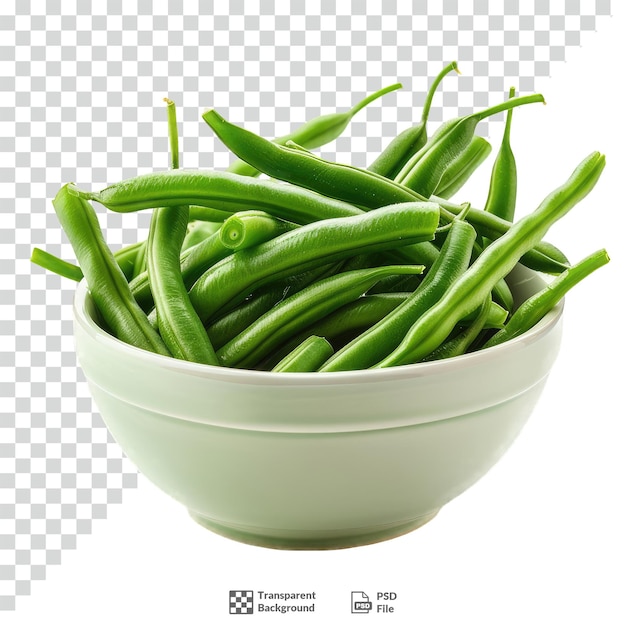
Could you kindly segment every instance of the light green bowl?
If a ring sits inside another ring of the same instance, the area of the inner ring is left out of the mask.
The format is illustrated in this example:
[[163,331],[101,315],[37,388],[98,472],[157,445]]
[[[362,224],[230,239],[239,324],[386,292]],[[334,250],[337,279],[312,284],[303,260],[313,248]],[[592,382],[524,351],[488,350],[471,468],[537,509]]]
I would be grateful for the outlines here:
[[[497,462],[519,433],[540,396],[560,344],[562,306],[556,307],[531,331],[510,342],[480,352],[442,361],[379,370],[307,374],[258,372],[201,365],[156,355],[122,343],[102,330],[96,322],[93,302],[84,282],[79,285],[75,300],[75,333],[78,358],[105,424],[128,457],[151,482],[188,508],[193,518],[208,529],[237,541],[274,548],[297,549],[325,549],[351,547],[388,539],[411,531],[433,518],[441,507],[471,486]],[[510,282],[517,299],[529,296],[545,284],[534,274],[518,266]]]

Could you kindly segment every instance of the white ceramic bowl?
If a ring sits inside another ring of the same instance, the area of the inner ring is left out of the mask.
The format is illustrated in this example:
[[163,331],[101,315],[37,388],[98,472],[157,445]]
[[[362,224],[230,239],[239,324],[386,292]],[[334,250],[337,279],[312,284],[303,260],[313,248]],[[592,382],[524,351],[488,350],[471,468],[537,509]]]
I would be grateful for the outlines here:
[[[441,507],[471,486],[497,462],[519,433],[540,395],[560,345],[562,306],[558,306],[527,334],[491,349],[443,361],[378,370],[318,374],[268,373],[199,365],[153,354],[122,343],[102,330],[94,320],[94,306],[84,282],[79,285],[75,301],[75,333],[78,358],[105,423],[127,456],[150,481],[188,508],[194,519],[213,531],[239,541],[270,547],[293,549],[343,548],[389,539],[415,529],[434,517]],[[533,273],[518,266],[510,279],[517,299],[530,295],[545,284]]]

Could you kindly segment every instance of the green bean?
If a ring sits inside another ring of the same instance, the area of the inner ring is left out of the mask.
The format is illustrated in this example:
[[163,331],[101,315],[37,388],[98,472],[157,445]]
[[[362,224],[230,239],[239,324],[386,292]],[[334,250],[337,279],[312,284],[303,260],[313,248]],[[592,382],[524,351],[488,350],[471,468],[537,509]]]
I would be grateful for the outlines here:
[[[548,274],[558,274],[565,270],[569,267],[569,262],[563,253],[554,246],[544,241],[540,241],[520,259],[523,264],[533,270]],[[466,213],[465,219],[474,227],[479,235],[485,239],[492,241],[497,239],[508,231],[511,227],[511,223],[483,210],[471,208]],[[432,200],[440,205],[443,219],[451,220],[464,210],[465,205],[458,205],[433,195]]]
[[411,156],[424,146],[427,140],[427,123],[434,95],[443,78],[453,70],[460,74],[455,61],[445,66],[435,79],[428,90],[422,111],[422,115],[419,123],[405,130],[394,139],[367,169],[390,179],[394,178]]
[[[291,140],[306,149],[312,149],[320,147],[338,138],[352,120],[354,116],[372,102],[386,94],[403,87],[400,83],[396,83],[371,94],[355,105],[347,112],[323,115],[308,121],[289,134],[272,140],[275,144],[284,145]],[[244,161],[238,159],[228,167],[228,171],[246,176],[257,176],[261,172]]]
[[[504,277],[495,284],[491,294],[494,301],[498,303],[508,311],[512,310],[514,306],[514,297],[510,288]],[[481,255],[484,249],[476,240],[473,247],[472,258],[472,263]]]
[[[32,252],[30,261],[47,270],[55,273],[63,277],[79,282],[83,277],[83,273],[80,267],[72,263],[61,259],[42,249],[35,247]],[[134,264],[137,250],[144,242],[138,242],[130,245],[113,252],[114,258],[127,279],[132,278]]]
[[426,197],[430,197],[434,192],[448,164],[461,153],[466,146],[470,143],[477,125],[481,120],[498,113],[521,105],[539,102],[545,102],[543,97],[539,93],[527,96],[513,98],[494,106],[448,122],[441,127],[418,153],[411,158],[396,177],[396,181]]
[[484,344],[483,348],[491,347],[512,339],[520,335],[530,329],[552,309],[565,295],[568,291],[594,271],[609,262],[609,257],[606,250],[602,249],[592,254],[570,268],[557,277],[543,289],[527,299],[514,313],[504,328],[494,335]]
[[483,303],[477,310],[477,314],[472,322],[453,337],[450,338],[422,360],[426,361],[432,361],[455,357],[467,353],[472,345],[486,325],[492,303],[490,294]]
[[523,255],[543,238],[552,224],[561,218],[588,194],[595,185],[605,167],[605,156],[595,151],[581,162],[566,182],[547,196],[535,211],[514,223],[507,232],[488,246],[481,255],[470,267],[447,291],[441,299],[416,321],[396,350],[375,366],[379,368],[417,362],[434,350],[442,343],[462,316],[474,309],[487,297],[496,282],[507,275]]
[[59,190],[53,202],[53,206],[64,230],[71,243],[95,304],[107,325],[118,339],[137,347],[168,356],[169,352],[161,338],[150,325],[145,314],[137,304],[132,296],[126,279],[105,241],[94,209],[88,202],[69,193],[67,184]]
[[[186,234],[189,214],[188,206],[156,208],[152,214],[146,248],[146,259],[148,279],[155,306],[159,332],[169,350],[175,358],[212,365],[219,365],[218,359],[201,322],[192,306],[181,274],[180,257],[181,247]],[[168,127],[171,149],[172,168],[177,169],[179,162],[175,104],[167,98]]]
[[379,279],[390,274],[415,274],[424,270],[421,266],[407,265],[409,266],[385,266],[340,273],[316,282],[278,304],[217,351],[218,358],[221,364],[228,367],[252,368],[273,350],[307,326],[341,306],[357,298]]
[[62,277],[79,282],[83,277],[83,271],[76,265],[59,258],[46,251],[36,247],[32,251],[30,261],[35,264]]
[[[487,311],[486,319],[483,327],[490,330],[503,328],[505,322],[509,315],[509,311],[492,300]],[[458,326],[463,328],[468,326],[475,322],[476,318],[480,311],[480,309],[476,309],[458,321]]]
[[[221,223],[233,213],[233,209],[226,211],[212,208],[207,206],[189,205],[190,216],[190,220],[202,221],[212,223]],[[245,210],[243,206],[236,210]]]
[[132,274],[131,279],[133,279],[140,275],[141,273],[145,272],[147,267],[146,262],[146,241],[142,241],[138,247],[135,256],[135,260],[133,264],[132,270]]
[[222,223],[197,220],[190,219],[187,227],[187,231],[181,247],[181,253],[199,243],[203,241],[216,232],[220,230]]
[[459,191],[475,171],[481,165],[491,152],[491,146],[487,140],[479,136],[474,136],[468,146],[447,166],[442,175],[434,192],[435,195],[445,199],[449,198]]
[[207,110],[202,117],[226,146],[238,156],[269,176],[354,205],[371,209],[396,203],[420,200],[425,201],[424,197],[382,176],[364,169],[327,161],[303,151],[275,144],[243,128],[230,123],[214,110]]
[[333,347],[325,338],[317,336],[310,336],[301,343],[272,369],[273,372],[313,372],[331,356],[333,352]]
[[349,203],[338,201],[293,185],[287,185],[271,180],[262,180],[214,170],[186,170],[182,169],[141,175],[110,186],[97,193],[87,192],[71,186],[68,191],[85,199],[98,202],[114,212],[129,212],[158,207],[188,205],[203,206],[233,213],[241,210],[256,209],[265,211],[276,217],[297,223],[304,224],[331,217],[358,215],[363,211]]
[[224,221],[219,232],[222,244],[227,248],[234,250],[247,248],[269,240],[285,232],[298,228],[297,224],[276,218],[263,211],[253,210],[237,212]]
[[237,304],[255,289],[271,281],[366,252],[393,248],[432,238],[439,221],[439,208],[437,204],[416,202],[389,206],[378,210],[351,217],[324,220],[293,230],[252,248],[235,252],[205,272],[196,282],[190,290],[192,304],[205,323],[226,307]]
[[[517,191],[517,169],[515,159],[510,144],[510,132],[513,110],[509,109],[507,113],[505,128],[500,148],[493,164],[488,195],[484,210],[510,222],[514,221]],[[509,92],[509,98],[513,98],[515,94],[515,88],[511,88]]]
[[[307,224],[324,219],[360,215],[365,212],[357,207],[298,187],[269,180],[260,180],[223,172],[204,170],[171,170],[154,174],[146,174],[110,186],[98,193],[87,192],[70,185],[69,192],[85,199],[93,199],[111,210],[126,212],[158,207],[189,204],[193,208],[204,202],[208,207],[215,205],[230,207],[231,214],[245,207],[262,210],[278,218],[300,224]],[[399,262],[413,262],[430,266],[438,255],[438,251],[430,242],[424,241],[397,252]]]
[[137,261],[137,257],[139,252],[145,244],[145,241],[140,241],[124,247],[114,252],[114,256],[118,264],[122,270],[127,280],[131,280],[134,274]]
[[187,216],[181,207],[168,207],[155,210],[152,217],[147,252],[147,273],[151,292],[156,309],[158,330],[173,356],[177,358],[195,362],[215,365],[219,364],[203,326],[189,301],[189,297],[181,276],[179,251],[186,228]]
[[452,283],[456,279],[467,269],[470,261],[473,243],[476,237],[476,233],[469,223],[456,219],[448,232],[439,257],[415,292],[400,306],[396,308],[385,317],[334,354],[321,368],[322,372],[364,369],[375,364],[392,352],[400,343],[408,330],[419,316],[437,301]]

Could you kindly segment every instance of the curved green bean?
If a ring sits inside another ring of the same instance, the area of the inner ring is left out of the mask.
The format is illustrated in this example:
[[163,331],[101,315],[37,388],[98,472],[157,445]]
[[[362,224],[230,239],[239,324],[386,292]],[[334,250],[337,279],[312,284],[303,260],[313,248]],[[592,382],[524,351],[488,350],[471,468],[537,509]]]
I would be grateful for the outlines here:
[[89,192],[70,186],[68,191],[82,198],[95,201],[114,211],[129,212],[160,207],[187,205],[202,206],[232,213],[242,210],[255,209],[265,211],[276,217],[297,223],[304,224],[331,217],[358,215],[363,212],[357,207],[292,185],[287,185],[271,180],[257,179],[221,171],[209,170],[191,170],[179,169],[141,175],[112,185],[98,192]]
[[[402,88],[402,83],[395,83],[369,95],[351,108],[348,112],[334,113],[320,116],[308,121],[287,135],[273,139],[274,144],[284,145],[292,141],[309,150],[320,147],[338,138],[352,120],[355,115],[371,103],[386,94]],[[228,171],[250,177],[260,175],[259,171],[244,161],[237,159],[228,167]]]
[[327,161],[305,151],[275,144],[242,127],[230,123],[214,110],[208,110],[201,116],[229,149],[241,158],[269,176],[353,205],[372,209],[396,203],[420,200],[425,202],[426,198],[408,188],[370,171],[352,166]]
[[[520,262],[530,269],[547,274],[559,274],[570,266],[566,256],[556,247],[544,241],[541,241],[521,257]],[[466,212],[465,218],[476,230],[481,237],[490,241],[496,240],[511,229],[511,223],[483,210],[475,209],[471,207]],[[432,200],[440,205],[443,219],[451,220],[466,209],[466,205],[459,205],[433,195]]]

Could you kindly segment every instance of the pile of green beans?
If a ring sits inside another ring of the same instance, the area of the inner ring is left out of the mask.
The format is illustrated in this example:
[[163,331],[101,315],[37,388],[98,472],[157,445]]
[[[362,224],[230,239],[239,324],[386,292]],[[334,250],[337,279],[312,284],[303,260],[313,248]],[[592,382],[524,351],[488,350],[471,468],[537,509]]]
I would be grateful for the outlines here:
[[[34,247],[31,262],[67,279],[86,281],[104,330],[126,343],[165,356],[212,366],[277,372],[332,372],[392,367],[450,358],[494,347],[525,333],[554,308],[571,288],[610,260],[604,249],[572,265],[564,253],[544,239],[549,229],[592,191],[605,166],[605,156],[595,151],[580,161],[569,178],[549,193],[536,209],[516,220],[518,168],[512,149],[512,109],[545,100],[540,94],[516,96],[514,88],[501,103],[443,123],[429,136],[428,117],[438,88],[458,64],[448,63],[432,81],[416,123],[399,134],[367,168],[325,160],[310,151],[336,139],[361,110],[401,87],[399,82],[367,95],[350,109],[309,120],[286,136],[269,140],[231,122],[212,109],[201,116],[236,158],[226,171],[180,169],[175,103],[166,98],[171,169],[117,182],[95,193],[69,182],[60,189],[52,204],[76,255],[77,265]],[[97,215],[99,211],[153,211],[147,239],[113,252],[106,244]],[[454,199],[490,155],[492,146],[475,131],[481,120],[504,111],[508,114],[482,206]],[[515,301],[507,283],[508,275],[519,263],[545,276],[547,287],[523,302]]]

